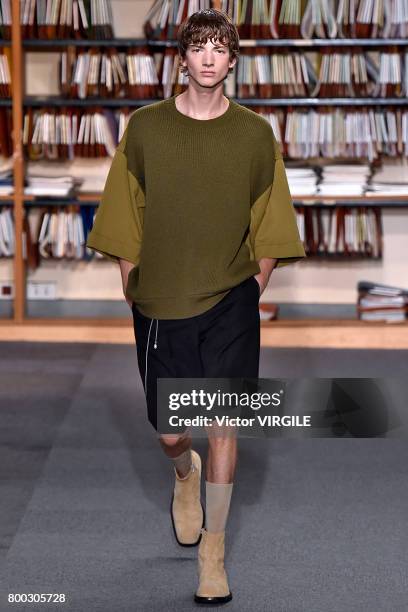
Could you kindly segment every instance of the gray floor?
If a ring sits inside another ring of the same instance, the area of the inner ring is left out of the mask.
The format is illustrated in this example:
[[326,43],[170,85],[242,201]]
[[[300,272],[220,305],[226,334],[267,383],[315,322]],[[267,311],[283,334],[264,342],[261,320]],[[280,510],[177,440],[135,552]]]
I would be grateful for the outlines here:
[[[2,610],[64,610],[68,612],[195,610],[192,598],[196,585],[196,549],[181,549],[175,542],[170,525],[168,509],[172,486],[171,465],[159,449],[144,412],[144,403],[134,347],[114,345],[4,343],[0,345],[0,485],[0,558],[4,575],[0,606]],[[408,608],[407,553],[408,494],[407,489],[408,444],[405,439],[245,439],[240,439],[238,466],[228,527],[226,564],[234,600],[220,609],[248,612],[407,612]],[[406,369],[407,351],[263,350],[260,377],[348,377],[403,376]],[[65,593],[66,604],[7,604],[7,593]],[[204,455],[205,440],[195,440],[196,448]]]

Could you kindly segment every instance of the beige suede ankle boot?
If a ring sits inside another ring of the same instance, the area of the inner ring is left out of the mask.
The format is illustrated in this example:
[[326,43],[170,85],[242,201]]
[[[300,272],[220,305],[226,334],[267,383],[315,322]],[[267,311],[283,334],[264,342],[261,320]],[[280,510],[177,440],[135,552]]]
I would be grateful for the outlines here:
[[215,533],[207,532],[203,527],[202,532],[202,537],[198,552],[198,563],[199,585],[194,597],[194,601],[198,603],[213,604],[221,604],[226,603],[232,599],[232,594],[229,589],[226,572],[224,566],[225,540],[225,531]]
[[183,546],[195,546],[201,541],[201,530],[204,524],[205,519],[204,510],[200,500],[201,492],[200,488],[201,480],[201,460],[200,456],[196,451],[192,450],[192,469],[189,474],[185,479],[180,479],[175,468],[175,483],[174,492],[172,497],[170,510],[173,528],[177,542]]

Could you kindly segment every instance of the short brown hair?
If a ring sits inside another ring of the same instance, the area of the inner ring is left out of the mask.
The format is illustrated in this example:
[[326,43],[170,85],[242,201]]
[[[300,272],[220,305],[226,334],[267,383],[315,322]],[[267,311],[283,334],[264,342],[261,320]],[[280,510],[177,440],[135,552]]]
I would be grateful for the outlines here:
[[191,14],[180,26],[177,35],[179,53],[184,60],[187,49],[190,44],[206,43],[207,39],[216,40],[229,47],[230,60],[237,58],[239,54],[239,37],[237,28],[232,22],[227,14],[217,9],[204,9]]

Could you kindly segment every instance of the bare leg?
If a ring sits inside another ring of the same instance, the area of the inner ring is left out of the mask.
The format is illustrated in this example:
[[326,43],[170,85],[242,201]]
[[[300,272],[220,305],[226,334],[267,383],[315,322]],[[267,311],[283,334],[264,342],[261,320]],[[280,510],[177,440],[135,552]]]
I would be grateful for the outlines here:
[[162,448],[167,456],[172,459],[179,478],[184,478],[188,476],[192,468],[192,458],[191,447],[192,443],[191,436],[186,433],[182,434],[172,434],[160,436],[159,441]]
[[231,500],[233,485],[233,481],[237,459],[237,445],[236,430],[233,428],[213,426],[207,429],[209,442],[206,476],[206,527],[208,532],[215,533],[219,533],[225,531]]
[[206,481],[221,484],[232,483],[234,477],[237,459],[237,443],[236,430],[232,427],[213,426],[207,429],[209,443],[206,468]]

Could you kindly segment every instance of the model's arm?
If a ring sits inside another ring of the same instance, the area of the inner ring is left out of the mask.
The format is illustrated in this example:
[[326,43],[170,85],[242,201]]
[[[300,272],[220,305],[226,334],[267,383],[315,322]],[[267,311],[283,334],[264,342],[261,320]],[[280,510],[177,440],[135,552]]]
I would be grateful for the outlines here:
[[[100,253],[106,258],[120,265],[123,289],[126,301],[131,308],[132,302],[126,295],[129,274],[132,269],[139,264],[139,256],[141,247],[145,198],[137,177],[129,169],[126,145],[128,133],[132,125],[132,118],[131,118],[115,152],[94,221],[86,243],[88,247]],[[137,132],[132,131],[134,139]]]
[[261,270],[259,274],[254,276],[260,285],[260,296],[267,286],[272,272],[275,267],[277,263],[278,259],[268,258],[261,258],[258,262],[259,266]]
[[267,285],[272,270],[303,259],[306,255],[297,224],[296,213],[291,196],[285,168],[281,151],[270,124],[265,121],[264,126],[265,130],[260,138],[259,145],[253,155],[251,166],[251,192],[254,200],[251,205],[251,214],[249,231],[246,241],[252,258],[258,262],[260,271],[256,277],[262,292]]
[[120,258],[119,261],[122,280],[123,292],[126,301],[130,308],[132,307],[132,302],[126,295],[126,289],[128,281],[128,277],[131,270],[133,269],[134,265],[133,263],[127,260]]

